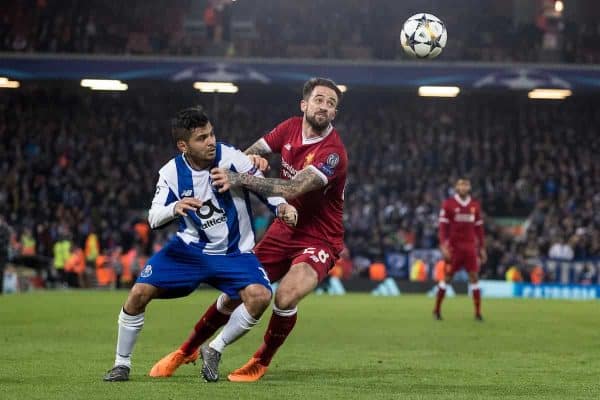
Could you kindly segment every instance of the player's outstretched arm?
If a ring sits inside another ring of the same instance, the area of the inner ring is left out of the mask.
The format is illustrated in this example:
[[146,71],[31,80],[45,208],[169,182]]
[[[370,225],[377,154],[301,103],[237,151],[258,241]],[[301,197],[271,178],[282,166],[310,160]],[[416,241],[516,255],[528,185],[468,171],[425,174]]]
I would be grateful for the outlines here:
[[263,178],[257,177],[247,174],[240,174],[232,171],[219,168],[216,168],[211,171],[211,177],[213,181],[213,185],[219,188],[219,192],[225,192],[231,187],[243,187],[261,195],[266,197],[273,196],[280,196],[286,199],[291,199],[299,196],[305,193],[319,189],[326,185],[323,179],[314,171],[310,168],[306,168],[299,172],[293,179],[289,180],[270,178]]
[[261,138],[243,152],[247,155],[256,155],[261,156],[266,155],[272,153],[271,149],[269,147],[264,140],[264,139]]

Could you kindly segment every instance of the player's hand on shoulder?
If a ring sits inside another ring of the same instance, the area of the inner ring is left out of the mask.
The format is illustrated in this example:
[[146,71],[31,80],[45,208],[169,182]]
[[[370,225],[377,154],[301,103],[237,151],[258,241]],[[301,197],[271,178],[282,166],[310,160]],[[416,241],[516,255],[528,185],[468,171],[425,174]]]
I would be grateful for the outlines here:
[[248,156],[254,167],[261,171],[262,172],[268,171],[270,168],[268,161],[268,160],[258,155],[252,154],[248,155]]
[[210,172],[210,176],[212,181],[212,185],[217,188],[219,193],[223,193],[227,191],[232,187],[239,186],[241,183],[239,179],[239,174],[227,169],[221,168],[213,168]]
[[174,209],[174,215],[185,216],[187,215],[187,211],[197,211],[204,204],[199,199],[192,197],[186,197],[176,203]]
[[286,224],[291,227],[296,226],[298,219],[298,213],[295,207],[291,205],[286,203],[278,204],[277,211],[277,216]]

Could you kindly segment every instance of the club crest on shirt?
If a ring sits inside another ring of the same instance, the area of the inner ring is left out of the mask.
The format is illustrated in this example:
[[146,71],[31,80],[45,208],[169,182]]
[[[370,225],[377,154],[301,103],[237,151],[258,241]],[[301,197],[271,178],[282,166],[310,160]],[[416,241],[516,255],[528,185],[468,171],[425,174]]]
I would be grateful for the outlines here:
[[314,152],[310,152],[305,158],[304,165],[303,163],[303,168],[311,164],[314,159],[315,155]]
[[146,265],[140,273],[140,275],[142,278],[146,278],[152,275],[152,267],[149,263],[148,265]]

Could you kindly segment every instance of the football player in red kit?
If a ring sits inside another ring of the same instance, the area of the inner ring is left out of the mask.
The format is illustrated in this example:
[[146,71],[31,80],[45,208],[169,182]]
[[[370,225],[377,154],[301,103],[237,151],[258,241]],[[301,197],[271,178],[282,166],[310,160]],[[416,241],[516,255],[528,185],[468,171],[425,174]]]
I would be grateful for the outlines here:
[[[229,375],[228,380],[238,382],[251,382],[259,380],[265,373],[275,353],[291,332],[296,322],[297,306],[301,299],[313,291],[326,276],[343,248],[343,212],[344,192],[347,170],[347,154],[343,143],[332,122],[336,115],[342,93],[332,80],[314,77],[305,83],[300,106],[303,115],[285,120],[247,149],[246,154],[261,156],[278,152],[281,156],[280,179],[250,179],[248,174],[229,173],[222,169],[214,169],[212,175],[213,183],[221,192],[233,187],[242,187],[263,196],[270,196],[275,193],[287,199],[298,210],[298,220],[294,227],[290,228],[276,221],[270,226],[262,240],[255,248],[255,253],[266,271],[270,282],[280,281],[275,296],[272,314],[263,343],[246,364]],[[226,322],[237,303],[222,293],[215,303],[211,306],[197,323],[187,341],[178,349],[157,362],[150,372],[150,376],[159,377],[170,376],[181,365],[195,360],[198,356],[198,347],[220,327]],[[206,345],[201,350],[204,357]]]
[[481,293],[478,283],[479,266],[487,261],[487,254],[485,248],[483,223],[480,203],[470,197],[471,185],[469,180],[464,178],[457,181],[455,187],[456,194],[443,202],[439,218],[439,235],[440,249],[446,262],[445,279],[439,282],[435,306],[433,314],[437,320],[442,320],[441,307],[446,291],[446,286],[452,279],[455,273],[462,268],[466,270],[469,276],[470,287],[475,308],[475,319],[482,322],[481,307]]

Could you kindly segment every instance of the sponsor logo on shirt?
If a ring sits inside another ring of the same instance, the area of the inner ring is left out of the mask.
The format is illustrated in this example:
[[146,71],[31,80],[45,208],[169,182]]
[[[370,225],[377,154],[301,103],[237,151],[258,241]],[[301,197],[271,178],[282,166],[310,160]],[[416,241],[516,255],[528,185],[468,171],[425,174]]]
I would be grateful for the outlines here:
[[457,222],[474,222],[475,220],[475,215],[471,214],[465,214],[457,213],[459,214],[455,214],[454,220]]
[[289,179],[291,179],[296,175],[298,171],[290,165],[283,159],[282,160],[282,172],[283,176]]
[[290,143],[286,143],[288,144],[284,145],[284,148],[289,151],[291,149],[291,145]]
[[216,226],[222,223],[227,222],[227,217],[224,210],[221,208],[217,207],[213,204],[212,199],[207,200],[209,201],[204,201],[202,206],[195,212],[202,221],[202,229],[205,230]]

